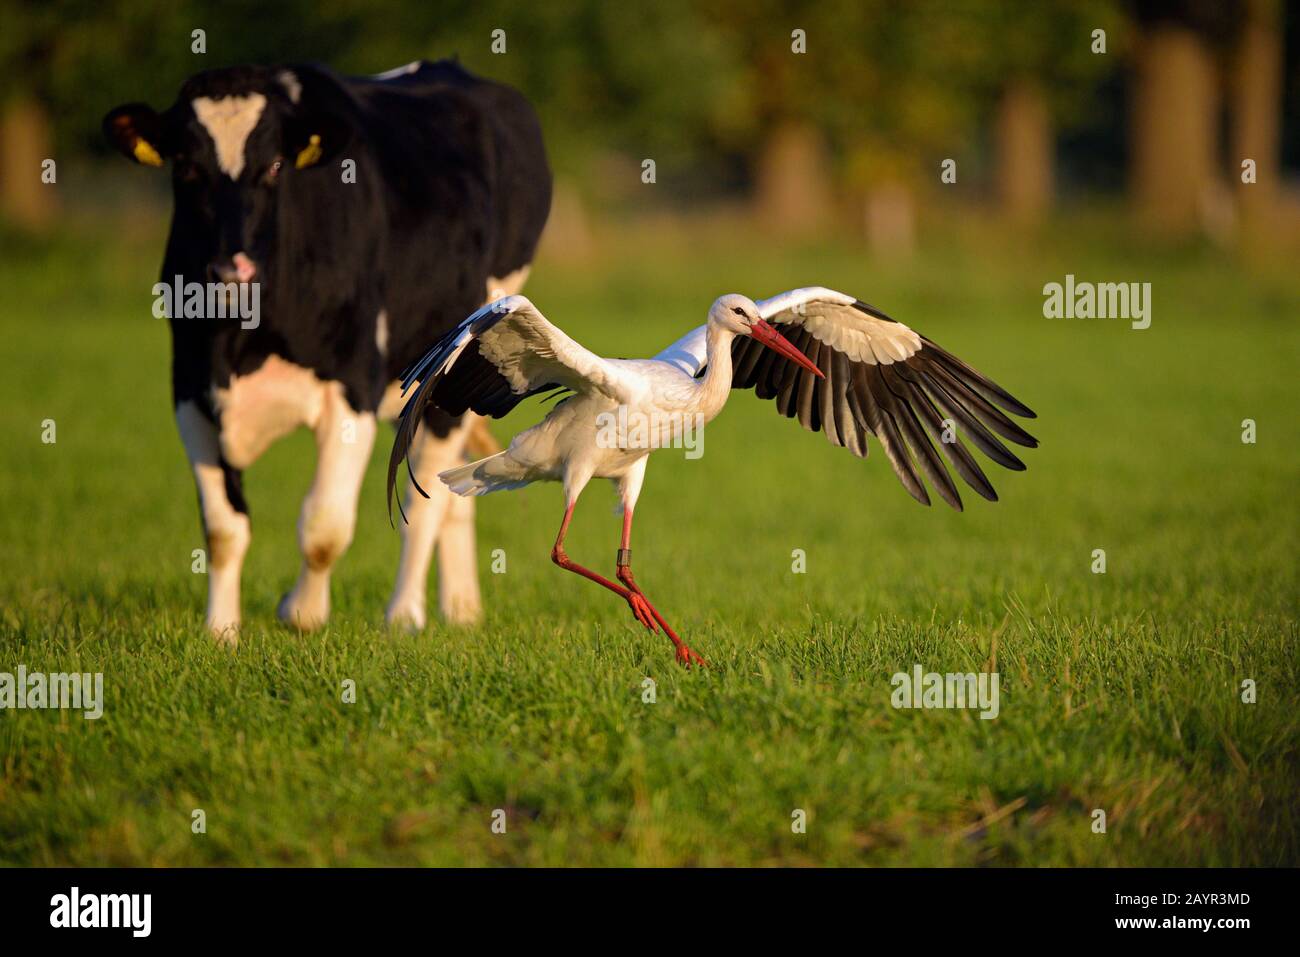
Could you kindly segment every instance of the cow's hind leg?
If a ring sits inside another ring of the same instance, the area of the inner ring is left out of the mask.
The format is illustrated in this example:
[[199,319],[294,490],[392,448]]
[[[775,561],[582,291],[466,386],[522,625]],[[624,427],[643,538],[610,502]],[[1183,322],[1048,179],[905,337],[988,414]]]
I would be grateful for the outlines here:
[[277,615],[284,621],[304,630],[316,629],[327,621],[330,609],[330,576],[332,567],[351,543],[355,527],[358,496],[375,437],[376,427],[374,414],[354,411],[344,397],[341,388],[336,384],[327,390],[321,414],[314,427],[318,456],[313,483],[303,503],[298,526],[299,543],[303,558],[302,570],[295,586],[280,602]]
[[478,576],[475,525],[475,498],[452,495],[438,540],[438,562],[440,610],[445,620],[457,624],[472,624],[480,619],[482,610]]
[[240,581],[243,561],[251,540],[251,526],[241,487],[240,473],[222,460],[216,423],[190,401],[183,401],[177,404],[176,417],[179,431],[195,477],[205,537],[208,590],[206,626],[219,641],[231,645],[237,644],[240,622]]
[[403,507],[407,521],[401,522],[402,548],[394,591],[385,616],[390,625],[418,630],[426,625],[427,579],[435,541],[439,550],[440,607],[445,620],[459,624],[473,623],[482,615],[475,548],[473,500],[454,495],[437,479],[438,473],[463,463],[466,444],[477,417],[468,413],[457,424],[437,410],[432,410],[418,429],[410,454],[411,470],[429,498],[409,487]]
[[[386,612],[388,624],[418,630],[427,622],[427,580],[435,542],[438,549],[440,610],[445,620],[455,624],[472,624],[481,618],[481,599],[477,566],[474,499],[453,495],[437,478],[438,473],[463,463],[468,442],[475,457],[485,457],[498,450],[483,418],[468,412],[458,424],[436,409],[431,410],[415,436],[408,460],[419,484],[430,495],[427,499],[409,488],[404,505],[407,521],[402,524],[402,547],[395,587]],[[485,303],[520,291],[529,273],[528,264],[499,278],[488,277]]]

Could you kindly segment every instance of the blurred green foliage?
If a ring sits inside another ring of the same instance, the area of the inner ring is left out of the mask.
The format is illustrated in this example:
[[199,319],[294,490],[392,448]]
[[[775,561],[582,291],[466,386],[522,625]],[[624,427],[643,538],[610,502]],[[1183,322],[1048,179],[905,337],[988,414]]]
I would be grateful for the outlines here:
[[[1083,115],[1097,81],[1120,60],[1090,53],[1091,30],[1106,29],[1111,52],[1122,42],[1127,23],[1118,0],[991,0],[824,0],[666,0],[660,3],[611,4],[595,0],[532,4],[496,0],[424,4],[406,0],[284,0],[270,5],[242,0],[44,0],[11,0],[0,36],[0,76],[7,91],[32,93],[51,108],[60,149],[99,150],[99,118],[114,104],[138,99],[165,106],[185,78],[198,70],[245,62],[321,61],[354,73],[375,73],[415,59],[458,55],[471,69],[518,86],[539,106],[559,166],[604,150],[655,156],[661,165],[722,164],[752,155],[761,132],[780,120],[804,118],[822,130],[843,161],[866,149],[933,150],[973,136],[1006,81],[1030,76],[1049,90],[1062,125]],[[205,30],[207,53],[191,53],[191,33]],[[807,54],[795,55],[791,48],[795,29],[805,33]],[[506,53],[491,52],[492,32],[505,30]]]

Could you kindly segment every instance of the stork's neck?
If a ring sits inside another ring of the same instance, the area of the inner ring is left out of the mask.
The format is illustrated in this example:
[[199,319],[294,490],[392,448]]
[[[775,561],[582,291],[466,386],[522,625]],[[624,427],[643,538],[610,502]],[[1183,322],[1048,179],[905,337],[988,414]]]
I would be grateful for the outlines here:
[[736,334],[718,323],[710,322],[706,330],[706,371],[700,383],[700,410],[710,419],[721,411],[731,391],[733,374],[732,345]]

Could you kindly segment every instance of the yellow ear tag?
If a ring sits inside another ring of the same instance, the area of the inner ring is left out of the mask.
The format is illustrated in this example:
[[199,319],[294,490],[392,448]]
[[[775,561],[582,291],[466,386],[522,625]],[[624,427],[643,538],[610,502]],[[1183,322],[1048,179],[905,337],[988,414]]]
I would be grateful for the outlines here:
[[323,154],[320,144],[320,139],[319,135],[314,134],[310,136],[309,145],[299,152],[295,162],[295,168],[300,170],[316,163],[320,159]]
[[143,164],[158,167],[163,166],[163,161],[158,153],[148,142],[143,139],[137,139],[133,148],[133,154],[137,161]]

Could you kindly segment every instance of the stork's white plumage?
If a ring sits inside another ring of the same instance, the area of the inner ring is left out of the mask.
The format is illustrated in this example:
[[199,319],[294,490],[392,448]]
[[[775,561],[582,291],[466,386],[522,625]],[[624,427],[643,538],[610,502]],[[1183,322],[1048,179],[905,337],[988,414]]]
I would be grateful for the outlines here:
[[[983,497],[996,501],[996,492],[960,437],[1006,468],[1023,471],[1024,465],[997,437],[1031,448],[1038,443],[1003,412],[1033,418],[1034,413],[996,384],[916,332],[856,298],[818,286],[791,291],[757,302],[736,294],[722,296],[711,306],[706,322],[648,361],[598,358],[545,319],[527,298],[512,295],[483,307],[436,343],[404,376],[404,390],[418,384],[402,415],[389,464],[388,497],[391,504],[398,467],[409,451],[423,408],[432,401],[454,416],[469,411],[500,418],[527,396],[558,389],[572,391],[537,425],[515,436],[506,451],[440,474],[440,479],[458,495],[478,495],[546,480],[563,481],[567,506],[551,556],[556,563],[621,595],[646,629],[663,628],[682,663],[703,662],[678,637],[636,584],[630,565],[631,524],[650,452],[680,440],[682,431],[704,425],[719,414],[733,388],[754,388],[759,398],[775,399],[778,411],[861,457],[868,455],[868,435],[876,437],[902,483],[919,502],[931,504],[921,475],[950,506],[962,509],[957,489],[927,432],[961,478]],[[616,565],[620,585],[572,562],[562,548],[576,501],[592,477],[616,482],[623,509],[623,532]],[[610,433],[610,420],[634,426]]]

